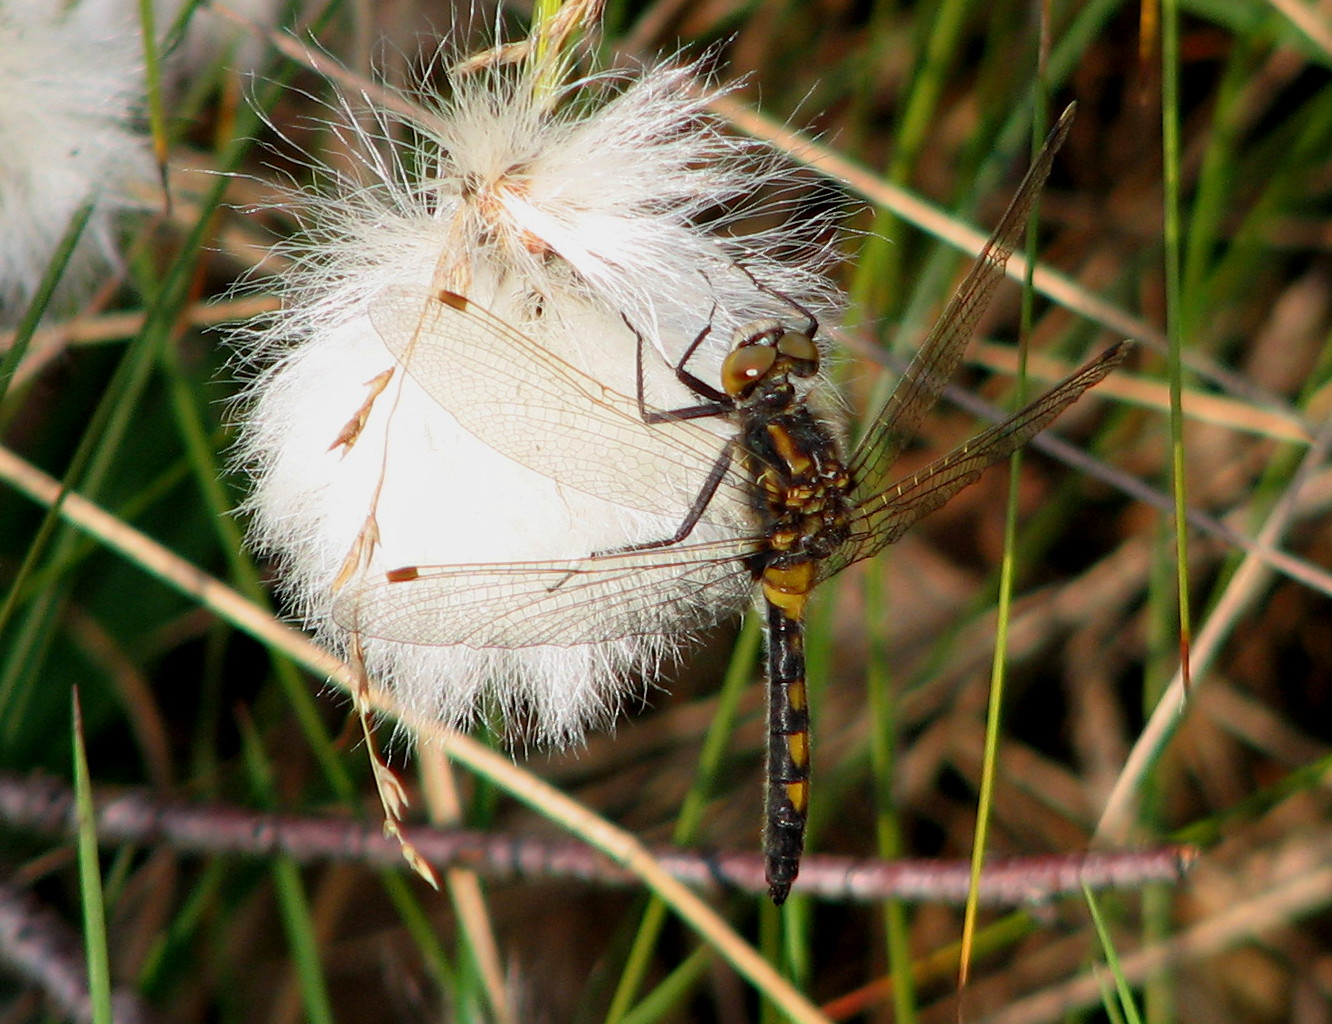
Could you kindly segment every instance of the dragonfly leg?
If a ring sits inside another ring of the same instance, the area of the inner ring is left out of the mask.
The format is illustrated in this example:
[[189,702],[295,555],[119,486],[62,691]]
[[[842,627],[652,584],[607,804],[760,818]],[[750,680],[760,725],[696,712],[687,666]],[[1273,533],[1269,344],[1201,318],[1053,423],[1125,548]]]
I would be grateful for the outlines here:
[[818,333],[819,321],[811,310],[790,296],[766,284],[760,280],[746,267],[740,263],[736,262],[729,265],[741,273],[760,291],[778,300],[794,309],[807,321],[805,325],[798,332],[812,338]]
[[606,551],[597,551],[593,555],[620,554],[657,549],[681,543],[693,532],[715,495],[731,464],[733,442],[727,442],[711,469],[680,525],[670,537],[627,546]]
[[652,424],[725,415],[733,412],[734,402],[722,391],[713,387],[687,370],[686,365],[706,337],[712,332],[712,317],[690,344],[674,370],[676,378],[698,396],[707,400],[697,405],[668,410],[648,409],[644,389],[644,352],[646,341],[641,331],[622,313],[622,319],[636,337],[637,400],[640,414],[645,423]]

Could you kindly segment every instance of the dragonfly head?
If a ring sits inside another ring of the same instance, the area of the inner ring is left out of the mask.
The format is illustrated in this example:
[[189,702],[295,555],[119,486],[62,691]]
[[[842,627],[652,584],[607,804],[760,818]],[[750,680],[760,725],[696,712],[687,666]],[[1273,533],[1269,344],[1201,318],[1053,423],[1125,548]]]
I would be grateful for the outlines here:
[[741,400],[748,398],[761,383],[778,381],[789,376],[800,378],[811,377],[818,372],[820,356],[817,346],[808,333],[792,330],[776,320],[762,320],[749,325],[738,332],[735,346],[723,363],[721,374],[722,387],[731,398]]

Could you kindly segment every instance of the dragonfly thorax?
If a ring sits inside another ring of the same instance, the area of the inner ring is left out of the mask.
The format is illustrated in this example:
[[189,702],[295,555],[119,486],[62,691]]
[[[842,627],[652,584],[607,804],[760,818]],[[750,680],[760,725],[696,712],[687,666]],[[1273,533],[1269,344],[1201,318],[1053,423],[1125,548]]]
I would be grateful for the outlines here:
[[[836,437],[805,405],[798,403],[774,414],[753,406],[745,407],[741,437],[745,457],[754,482],[756,507],[766,524],[769,551],[816,559],[825,557],[845,539],[845,522],[850,511],[848,499],[850,480]],[[793,390],[789,380],[760,390]]]

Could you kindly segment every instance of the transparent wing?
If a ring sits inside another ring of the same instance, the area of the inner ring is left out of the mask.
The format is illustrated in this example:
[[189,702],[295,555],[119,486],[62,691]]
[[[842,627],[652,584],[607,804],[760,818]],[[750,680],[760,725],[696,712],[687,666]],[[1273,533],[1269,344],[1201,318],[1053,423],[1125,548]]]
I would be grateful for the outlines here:
[[[468,431],[498,452],[562,484],[630,508],[664,514],[687,508],[723,451],[726,442],[691,421],[644,423],[635,399],[609,388],[556,356],[485,309],[450,291],[392,286],[375,299],[369,318],[384,342],[413,378]],[[746,484],[732,472],[722,480],[715,514],[703,513],[708,522],[734,517],[735,501],[748,508]]]
[[1007,457],[1042,431],[1067,407],[1119,365],[1132,349],[1132,342],[1122,342],[1110,348],[1012,417],[990,428],[914,474],[860,504],[852,514],[849,539],[819,566],[818,579],[825,580],[854,562],[869,557],[896,540],[920,518],[944,505],[953,495],[976,480],[985,469]]
[[573,560],[412,567],[348,584],[339,594],[333,608],[334,620],[350,631],[399,643],[514,648],[543,645],[572,646],[663,632],[663,622],[669,621],[671,633],[703,629],[726,619],[747,603],[754,585],[749,561],[759,543],[751,539],[729,539],[639,552],[600,555]]
[[892,467],[906,445],[914,438],[921,423],[952,378],[975,327],[1004,274],[1004,268],[1027,221],[1032,204],[1048,176],[1054,158],[1071,129],[1073,109],[1069,107],[1052,130],[996,228],[882,409],[872,422],[850,460],[849,469],[856,484],[852,503],[879,493],[887,485]]

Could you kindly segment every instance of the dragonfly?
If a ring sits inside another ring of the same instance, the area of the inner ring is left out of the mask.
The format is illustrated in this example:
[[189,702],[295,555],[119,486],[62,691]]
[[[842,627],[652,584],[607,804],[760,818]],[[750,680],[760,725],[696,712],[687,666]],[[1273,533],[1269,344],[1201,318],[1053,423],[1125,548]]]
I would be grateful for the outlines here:
[[[894,480],[892,467],[948,384],[999,281],[1033,204],[1071,127],[1071,107],[1053,129],[988,241],[882,408],[847,458],[833,430],[808,407],[799,383],[818,373],[817,318],[790,298],[790,316],[760,319],[739,329],[715,387],[688,371],[688,363],[711,330],[711,317],[674,368],[675,377],[699,399],[693,406],[653,411],[644,399],[644,337],[638,330],[638,394],[618,392],[576,368],[465,296],[442,289],[394,287],[372,304],[370,321],[398,362],[459,424],[496,450],[567,486],[646,512],[679,507],[681,488],[696,495],[670,538],[573,559],[497,563],[406,566],[350,581],[335,599],[333,615],[343,629],[392,642],[494,648],[590,644],[661,632],[664,608],[681,635],[725,621],[757,593],[766,623],[768,722],[763,850],[769,897],[780,906],[790,893],[803,852],[810,784],[809,714],[803,645],[805,608],[816,586],[899,539],[908,528],[1026,443],[1127,357],[1129,341],[1112,346],[1026,407],[912,474]],[[724,416],[734,429],[728,440],[699,422]],[[689,539],[702,522],[728,534],[718,539]],[[569,450],[604,452],[604,457],[561,457]],[[748,510],[743,526],[736,521],[736,507]]]

